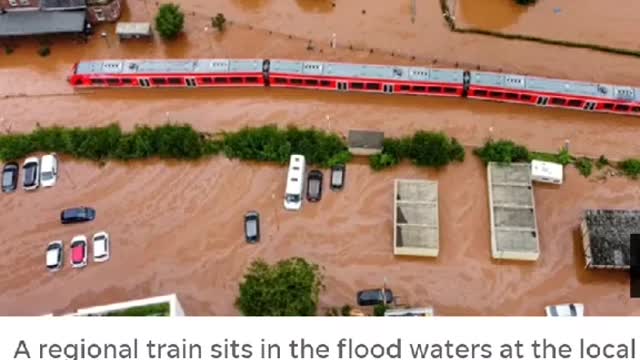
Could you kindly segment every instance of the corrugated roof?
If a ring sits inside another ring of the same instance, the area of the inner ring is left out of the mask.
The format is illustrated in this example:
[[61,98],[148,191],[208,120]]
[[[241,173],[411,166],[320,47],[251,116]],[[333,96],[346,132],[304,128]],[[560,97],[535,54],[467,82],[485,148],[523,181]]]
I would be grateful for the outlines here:
[[43,10],[56,9],[83,9],[87,7],[86,0],[41,0],[41,7]]
[[83,11],[49,11],[45,12],[39,11],[25,11],[23,12],[8,12],[0,16],[0,36],[23,36],[44,34],[65,33],[79,33],[83,31],[85,26],[86,13]]

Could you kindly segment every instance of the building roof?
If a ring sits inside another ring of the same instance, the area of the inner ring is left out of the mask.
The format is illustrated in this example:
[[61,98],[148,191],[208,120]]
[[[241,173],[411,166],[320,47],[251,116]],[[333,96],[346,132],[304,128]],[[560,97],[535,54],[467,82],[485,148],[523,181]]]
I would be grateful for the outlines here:
[[633,233],[640,233],[640,210],[586,210],[583,225],[583,244],[585,247],[585,254],[588,268],[609,268],[628,269],[630,265],[630,235]]
[[21,12],[10,12],[0,15],[0,37],[5,36],[24,36],[46,34],[71,33],[79,33],[83,32],[85,25],[86,13],[82,11],[23,11]]
[[422,180],[403,180],[397,179],[395,185],[394,254],[399,255],[426,256],[437,256],[439,251],[438,191],[437,182]]
[[348,137],[348,144],[349,148],[383,149],[384,132],[375,131],[353,130],[349,130]]
[[530,170],[528,163],[516,163],[508,165],[489,163],[488,168],[489,198],[490,206],[492,257],[499,259],[526,260],[536,260],[539,255],[539,242]]
[[177,74],[190,73],[262,73],[262,60],[256,59],[242,59],[238,60],[222,59],[202,59],[198,60],[172,59],[164,60],[119,60],[97,61],[84,61],[79,63],[75,74],[160,74],[173,73]]
[[118,22],[116,26],[116,34],[121,35],[121,34],[125,35],[134,34],[141,34],[146,35],[151,33],[151,24],[147,22]]
[[41,0],[41,6],[42,10],[60,10],[65,9],[63,10],[78,9],[85,9],[87,6],[86,0]]

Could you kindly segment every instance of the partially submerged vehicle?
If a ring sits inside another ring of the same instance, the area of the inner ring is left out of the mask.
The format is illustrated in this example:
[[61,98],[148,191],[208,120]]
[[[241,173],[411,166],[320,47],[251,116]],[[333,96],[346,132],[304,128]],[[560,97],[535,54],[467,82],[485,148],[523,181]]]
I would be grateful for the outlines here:
[[284,208],[287,210],[297,211],[301,209],[303,197],[305,166],[305,156],[293,154],[290,158],[289,168],[287,176],[287,181],[284,202]]
[[40,183],[42,187],[51,187],[55,185],[57,181],[58,173],[58,159],[56,153],[46,155],[42,156],[40,166]]
[[110,238],[107,232],[102,231],[93,235],[92,243],[93,241],[93,258],[94,262],[107,262],[110,258]]
[[323,175],[321,171],[317,170],[313,170],[309,172],[307,179],[307,200],[310,202],[317,202],[321,200],[322,194]]
[[2,192],[11,192],[15,191],[18,185],[19,165],[15,162],[9,162],[4,165],[2,173]]
[[46,249],[46,266],[49,271],[54,272],[58,271],[62,267],[63,263],[63,253],[64,253],[62,241],[58,240],[49,243]]
[[78,235],[73,238],[71,242],[71,264],[73,268],[82,268],[87,265],[87,261],[88,245],[86,237],[83,235]]
[[336,191],[342,190],[344,186],[346,174],[346,166],[342,164],[332,167],[331,172],[331,177],[330,186],[331,190]]
[[546,306],[545,309],[546,315],[549,317],[584,317],[584,305],[579,303],[575,304],[571,303],[569,304],[554,305]]
[[260,239],[260,226],[259,215],[257,211],[251,211],[245,214],[244,219],[245,238],[248,243],[257,243]]
[[84,207],[78,207],[76,208],[72,208],[66,209],[62,211],[60,216],[62,224],[69,224],[83,222],[91,221],[95,219],[96,214],[94,208]]
[[369,289],[367,290],[362,290],[357,293],[357,304],[360,306],[373,306],[383,304],[391,304],[394,298],[392,290],[388,289]]
[[40,163],[39,158],[35,157],[29,157],[24,161],[23,166],[24,177],[23,180],[23,186],[24,190],[30,191],[35,190],[39,187],[39,167]]

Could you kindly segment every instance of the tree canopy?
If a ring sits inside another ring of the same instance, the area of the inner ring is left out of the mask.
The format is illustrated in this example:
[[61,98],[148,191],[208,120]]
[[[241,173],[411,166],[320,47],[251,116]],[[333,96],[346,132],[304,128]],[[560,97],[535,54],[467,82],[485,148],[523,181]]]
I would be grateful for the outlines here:
[[156,29],[163,38],[168,39],[173,39],[183,30],[184,24],[184,15],[179,6],[179,5],[171,3],[161,5],[155,18]]
[[240,294],[236,301],[236,306],[245,316],[312,316],[316,314],[319,298],[319,294],[323,287],[321,270],[317,265],[300,258],[291,258],[271,265],[261,260],[253,261],[240,284]]

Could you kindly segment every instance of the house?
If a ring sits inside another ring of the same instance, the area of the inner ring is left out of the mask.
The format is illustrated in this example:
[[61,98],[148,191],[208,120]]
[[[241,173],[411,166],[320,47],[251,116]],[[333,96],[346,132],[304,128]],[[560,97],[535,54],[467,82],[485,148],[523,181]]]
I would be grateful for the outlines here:
[[376,131],[350,130],[348,134],[348,143],[349,151],[354,155],[367,156],[381,153],[383,148],[384,133]]

